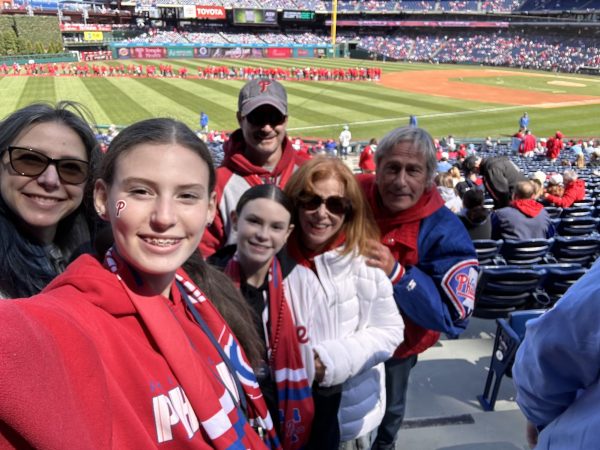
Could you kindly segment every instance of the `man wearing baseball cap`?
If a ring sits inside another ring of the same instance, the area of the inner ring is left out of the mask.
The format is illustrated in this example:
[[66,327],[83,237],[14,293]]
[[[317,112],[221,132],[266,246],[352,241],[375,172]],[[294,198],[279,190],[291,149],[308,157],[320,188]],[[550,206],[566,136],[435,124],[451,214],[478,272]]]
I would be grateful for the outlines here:
[[294,150],[286,134],[288,119],[287,93],[283,85],[273,79],[257,78],[246,83],[239,92],[237,118],[240,128],[233,132],[224,146],[224,159],[221,166],[217,170],[217,178],[216,189],[218,210],[213,223],[207,228],[200,244],[201,253],[207,258],[220,248],[236,241],[236,234],[232,227],[230,216],[242,194],[250,187],[260,184],[275,184],[283,188],[290,176],[305,159]]

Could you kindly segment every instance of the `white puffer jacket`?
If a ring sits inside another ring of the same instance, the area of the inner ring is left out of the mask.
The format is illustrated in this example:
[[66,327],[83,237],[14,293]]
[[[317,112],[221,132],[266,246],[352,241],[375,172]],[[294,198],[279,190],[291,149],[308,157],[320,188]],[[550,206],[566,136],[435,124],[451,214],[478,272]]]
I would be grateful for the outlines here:
[[[335,250],[324,253],[314,259],[320,284],[325,293],[325,301],[310,284],[301,288],[304,292],[295,292],[297,283],[290,283],[287,287],[290,292],[289,298],[295,315],[296,324],[306,324],[309,337],[309,345],[303,349],[309,380],[314,380],[314,364],[312,356],[312,348],[316,351],[326,368],[325,378],[320,384],[325,387],[343,383],[341,404],[338,416],[342,441],[349,441],[367,433],[379,426],[385,410],[385,383],[383,362],[389,358],[403,339],[404,324],[393,298],[391,283],[383,271],[367,266],[363,257],[350,254],[342,256]],[[307,291],[312,291],[315,296],[308,296]]]

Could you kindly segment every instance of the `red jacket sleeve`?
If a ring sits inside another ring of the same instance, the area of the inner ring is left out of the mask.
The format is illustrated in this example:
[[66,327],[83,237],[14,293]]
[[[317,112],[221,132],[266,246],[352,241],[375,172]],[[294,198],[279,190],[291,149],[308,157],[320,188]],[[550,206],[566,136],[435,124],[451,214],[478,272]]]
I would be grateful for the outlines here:
[[218,208],[212,224],[206,228],[200,243],[199,246],[200,251],[204,258],[207,258],[213,254],[219,249],[223,247],[226,242],[223,221],[219,210]]

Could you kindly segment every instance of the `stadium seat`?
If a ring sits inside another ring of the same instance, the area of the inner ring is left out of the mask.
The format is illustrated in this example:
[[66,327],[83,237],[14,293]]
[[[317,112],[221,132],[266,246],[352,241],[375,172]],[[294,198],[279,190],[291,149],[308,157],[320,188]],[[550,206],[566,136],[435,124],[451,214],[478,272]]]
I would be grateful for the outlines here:
[[562,208],[553,206],[545,206],[544,208],[548,214],[551,218],[559,218],[562,212]]
[[537,239],[515,240],[506,240],[502,245],[500,252],[508,265],[516,264],[519,265],[528,265],[537,264],[543,261],[550,248],[553,243],[553,238],[549,239]]
[[[572,207],[580,207],[587,206],[589,207],[594,206],[595,200],[591,198],[585,198],[585,199],[577,201],[575,201],[572,205]],[[587,187],[589,190],[589,185]]]
[[564,236],[575,236],[590,235],[596,232],[599,221],[600,223],[600,218],[588,216],[576,217],[562,218],[557,228],[557,234]]
[[574,206],[567,208],[562,209],[561,218],[570,217],[580,217],[591,216],[594,212],[594,207],[587,205],[585,206]]
[[517,350],[525,335],[526,323],[530,320],[538,317],[546,311],[543,308],[536,310],[529,310],[519,311],[509,314],[507,319],[501,318],[497,319],[497,329],[490,364],[489,371],[487,376],[483,395],[477,397],[484,411],[493,411],[502,379],[504,375],[512,376],[512,368]]
[[542,268],[535,268],[510,265],[511,266],[482,266],[480,278],[477,288],[475,307],[473,315],[480,318],[489,319],[504,317],[518,309],[526,308],[530,304],[535,304],[542,293],[540,287],[547,272]]
[[555,236],[553,245],[550,250],[551,255],[557,263],[576,263],[585,266],[594,262],[600,249],[600,236],[596,235],[590,236]]
[[548,297],[546,302],[541,295],[536,297],[537,303],[543,308],[551,307],[580,277],[584,275],[587,269],[578,264],[546,264],[541,267],[536,265],[534,268],[543,268],[547,273],[542,283],[541,288]]
[[496,240],[487,239],[483,240],[474,240],[473,242],[475,249],[477,253],[477,257],[480,265],[489,265],[500,264],[501,262],[498,257],[503,241],[501,240]]
[[493,209],[494,207],[494,200],[490,198],[486,198],[485,200],[484,198],[484,208],[488,210],[489,211]]

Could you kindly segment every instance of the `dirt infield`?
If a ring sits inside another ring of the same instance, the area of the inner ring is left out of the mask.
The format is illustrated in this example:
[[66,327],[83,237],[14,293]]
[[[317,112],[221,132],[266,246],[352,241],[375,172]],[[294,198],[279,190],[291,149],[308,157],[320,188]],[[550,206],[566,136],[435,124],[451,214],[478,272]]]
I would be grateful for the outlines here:
[[381,80],[382,85],[400,90],[450,98],[516,106],[523,105],[546,107],[571,106],[596,103],[600,103],[600,97],[554,93],[545,93],[501,87],[480,85],[468,82],[468,78],[479,77],[512,76],[545,76],[518,72],[501,71],[492,69],[480,70],[456,69],[458,70],[436,70],[412,71],[384,74]]

